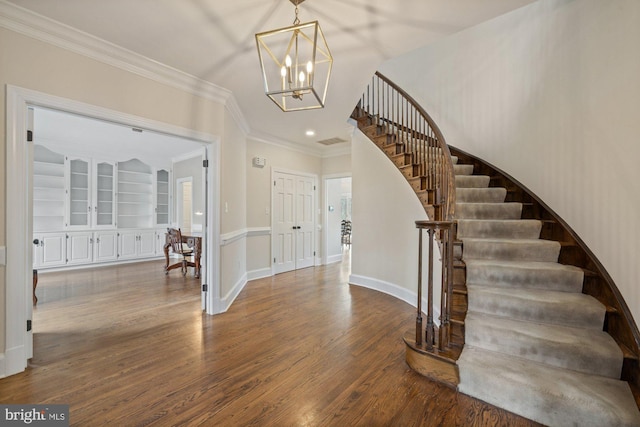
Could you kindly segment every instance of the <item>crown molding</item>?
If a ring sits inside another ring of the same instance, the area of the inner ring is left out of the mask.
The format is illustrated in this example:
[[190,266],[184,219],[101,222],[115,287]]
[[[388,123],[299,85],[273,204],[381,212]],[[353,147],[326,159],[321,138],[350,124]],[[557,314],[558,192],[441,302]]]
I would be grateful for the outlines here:
[[225,107],[229,113],[236,123],[244,133],[247,136],[251,131],[249,124],[242,113],[241,109],[237,103],[235,96],[231,93],[226,102]]
[[184,91],[227,106],[234,118],[244,130],[248,127],[245,120],[233,97],[232,92],[219,86],[119,46],[13,4],[4,0],[0,0],[0,26],[15,32],[79,54],[149,79]]
[[253,132],[248,135],[248,138],[257,142],[263,143],[279,147],[291,151],[296,151],[303,154],[318,157],[323,157],[323,152],[321,148],[309,147],[286,140],[281,139],[269,134],[257,132]]

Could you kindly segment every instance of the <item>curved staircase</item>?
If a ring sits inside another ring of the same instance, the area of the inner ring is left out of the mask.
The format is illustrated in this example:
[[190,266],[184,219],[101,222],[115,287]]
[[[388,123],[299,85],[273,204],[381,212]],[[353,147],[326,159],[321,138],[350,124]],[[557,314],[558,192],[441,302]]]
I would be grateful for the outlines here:
[[490,176],[472,174],[474,165],[456,165],[457,204],[456,208],[457,236],[462,243],[462,259],[465,265],[468,306],[465,322],[465,345],[457,362],[460,376],[459,391],[546,425],[640,426],[640,415],[628,384],[620,379],[624,356],[620,346],[603,328],[607,307],[591,296],[582,293],[584,269],[558,263],[561,247],[560,242],[540,239],[543,221],[522,218],[523,203],[506,201],[506,188],[489,187]]
[[[455,178],[455,222],[457,227],[453,281],[452,328],[450,345],[444,351],[412,345],[412,333],[406,334],[408,364],[423,375],[457,388],[464,393],[544,424],[554,426],[640,426],[637,385],[640,381],[638,361],[638,331],[617,289],[602,267],[569,227],[532,194],[500,171],[468,154],[450,147]],[[425,184],[425,171],[443,166],[440,157],[449,150],[436,149],[439,156],[420,160],[410,153],[415,131],[393,119],[380,119],[380,111],[371,112],[362,101],[352,115],[361,130],[382,149],[403,173],[432,218],[442,214],[438,191]]]

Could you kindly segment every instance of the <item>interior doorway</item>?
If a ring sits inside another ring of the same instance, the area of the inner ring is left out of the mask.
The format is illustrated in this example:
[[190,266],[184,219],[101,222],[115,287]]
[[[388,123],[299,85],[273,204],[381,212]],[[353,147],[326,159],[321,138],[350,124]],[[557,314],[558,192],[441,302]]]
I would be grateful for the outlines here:
[[189,234],[192,230],[193,218],[193,180],[192,176],[187,178],[181,178],[176,180],[176,187],[177,191],[176,200],[176,204],[177,224],[183,233]]
[[352,179],[350,176],[326,177],[324,181],[325,195],[324,230],[324,245],[325,251],[324,255],[325,263],[330,263],[339,262],[344,259],[343,254],[345,250],[349,250],[351,246],[352,232]]
[[[162,135],[188,139],[212,150],[203,149],[210,152],[208,159],[210,166],[205,173],[212,188],[218,188],[218,174],[212,172],[219,169],[219,139],[213,136],[134,116],[30,90],[8,85],[6,101],[7,151],[6,173],[7,179],[7,205],[12,207],[7,213],[6,223],[13,225],[6,232],[6,252],[5,337],[6,351],[0,365],[0,375],[7,376],[23,371],[33,351],[33,339],[31,330],[32,316],[33,217],[33,147],[32,130],[29,126],[29,111],[33,108],[45,108],[127,127],[129,132],[142,129]],[[219,262],[219,248],[213,243],[218,241],[219,231],[218,226],[219,194],[211,194],[208,198],[205,224],[211,224],[204,229],[203,254],[205,258],[202,274],[203,281],[209,285],[203,288],[203,299],[207,300],[206,309],[208,314],[215,314],[219,306],[219,281],[212,271],[217,271]]]

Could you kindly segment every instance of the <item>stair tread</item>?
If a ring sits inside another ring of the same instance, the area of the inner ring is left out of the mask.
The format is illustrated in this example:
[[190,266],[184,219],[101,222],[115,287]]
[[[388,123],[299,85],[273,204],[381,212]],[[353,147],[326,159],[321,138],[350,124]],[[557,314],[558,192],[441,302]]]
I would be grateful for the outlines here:
[[[594,298],[586,294],[536,289],[514,289],[476,285],[468,285],[467,290],[469,297],[469,311],[477,313],[487,309],[492,311],[483,313],[503,317],[512,316],[516,319],[523,320],[529,320],[560,325],[588,328],[601,332],[606,310],[605,306]],[[481,305],[488,299],[493,301],[489,306]]]
[[535,289],[545,289],[566,292],[582,292],[584,274],[580,268],[553,262],[532,261],[526,260],[517,261],[493,259],[465,259],[467,275],[466,279],[467,285],[489,286],[494,287],[524,289],[530,288]]
[[563,426],[570,425],[593,426],[615,425],[620,426],[640,426],[640,415],[627,383],[619,380],[586,374],[547,366],[516,357],[481,349],[467,345],[463,350],[458,362],[461,381],[458,388],[461,392],[549,426]]
[[469,311],[465,319],[465,342],[476,347],[513,355],[537,362],[567,369],[592,373],[613,378],[619,378],[621,372],[623,356],[622,351],[613,338],[605,332],[590,329],[531,322],[479,313]]

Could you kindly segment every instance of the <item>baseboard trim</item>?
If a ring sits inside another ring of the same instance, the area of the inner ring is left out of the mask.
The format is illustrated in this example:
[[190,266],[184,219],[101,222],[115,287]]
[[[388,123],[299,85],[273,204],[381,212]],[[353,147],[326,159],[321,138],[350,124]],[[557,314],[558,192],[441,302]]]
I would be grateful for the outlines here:
[[236,283],[233,287],[220,301],[221,305],[221,309],[220,313],[225,312],[228,310],[239,294],[247,283],[247,273],[245,273]]
[[272,274],[272,270],[270,267],[266,267],[268,268],[265,268],[254,270],[247,272],[247,281],[249,281],[263,278],[270,277],[274,274]]
[[16,374],[24,371],[27,366],[24,346],[19,346],[6,350],[4,354],[0,354],[0,378],[2,378]]
[[330,264],[342,261],[343,255],[342,253],[334,255],[328,256],[327,255],[326,264]]
[[[349,277],[349,284],[358,286],[370,289],[387,294],[403,301],[415,308],[416,307],[417,293],[392,283],[369,277],[351,274]],[[439,325],[440,310],[438,306],[434,304],[434,324]],[[427,307],[427,300],[422,297],[422,306],[423,312]]]

